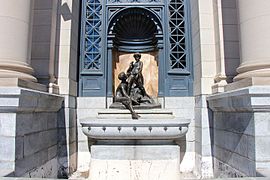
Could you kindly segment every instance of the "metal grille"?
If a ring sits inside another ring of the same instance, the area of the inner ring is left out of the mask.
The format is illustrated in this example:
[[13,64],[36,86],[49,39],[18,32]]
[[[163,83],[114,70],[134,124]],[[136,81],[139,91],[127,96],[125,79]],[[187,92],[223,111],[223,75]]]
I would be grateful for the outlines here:
[[169,22],[170,38],[170,68],[173,70],[181,69],[185,69],[187,67],[186,56],[186,47],[185,43],[186,37],[185,39],[186,34],[185,29],[185,20],[184,1],[186,0],[170,0],[169,7],[169,12],[170,18]]
[[101,61],[100,63],[101,55],[100,49],[101,37],[101,16],[102,4],[101,6],[100,0],[88,0],[86,1],[85,20],[85,26],[84,47],[84,58],[83,69],[92,70],[100,70],[101,66]]

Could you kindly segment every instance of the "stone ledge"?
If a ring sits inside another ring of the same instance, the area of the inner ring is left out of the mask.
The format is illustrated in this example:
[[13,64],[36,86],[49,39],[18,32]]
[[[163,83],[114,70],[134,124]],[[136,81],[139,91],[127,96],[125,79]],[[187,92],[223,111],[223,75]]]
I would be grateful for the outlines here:
[[250,77],[252,78],[248,78],[237,81],[224,86],[224,89],[226,92],[236,90],[242,88],[244,88],[252,86],[270,86],[270,78],[268,77]]
[[44,92],[28,89],[17,87],[0,87],[0,113],[9,113],[14,112],[12,113],[21,112],[56,112],[62,107],[62,103],[64,99],[64,98],[58,95],[51,94]]
[[235,112],[270,112],[270,86],[250,86],[252,87],[248,87],[231,91],[213,95],[211,95],[207,97],[207,101],[209,102],[209,107],[214,111]]
[[18,78],[0,78],[0,88],[3,87],[14,87],[27,88],[39,91],[46,92],[47,92],[47,88],[46,86],[42,84],[36,83],[30,81],[26,81]]

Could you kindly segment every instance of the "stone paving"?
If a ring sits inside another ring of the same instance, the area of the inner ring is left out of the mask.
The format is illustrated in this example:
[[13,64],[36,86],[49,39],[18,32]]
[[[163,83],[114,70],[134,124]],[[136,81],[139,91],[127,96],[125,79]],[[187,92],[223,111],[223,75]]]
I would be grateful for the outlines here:
[[[213,179],[204,179],[207,180],[270,180],[270,177],[246,177],[244,178],[223,178],[219,179],[221,178]],[[23,178],[25,177],[20,178],[4,177],[0,177],[0,180],[53,180],[53,179],[37,178]],[[79,177],[78,179],[80,179]],[[190,180],[192,180],[191,178]]]

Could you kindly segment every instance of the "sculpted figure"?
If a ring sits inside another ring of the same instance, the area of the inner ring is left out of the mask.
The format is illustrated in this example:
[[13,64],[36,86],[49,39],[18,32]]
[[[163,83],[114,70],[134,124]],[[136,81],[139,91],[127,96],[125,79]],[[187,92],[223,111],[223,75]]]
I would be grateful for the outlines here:
[[118,85],[114,98],[114,103],[109,107],[112,108],[123,108],[123,106],[130,111],[132,115],[132,119],[137,119],[140,117],[134,110],[134,108],[142,109],[161,108],[160,104],[155,102],[153,98],[148,95],[144,87],[144,78],[142,74],[143,66],[143,62],[139,60],[141,59],[141,54],[137,53],[134,54],[135,62],[130,63],[129,67],[126,74],[122,72],[118,75],[118,79],[122,82]]
[[118,75],[118,79],[122,81],[121,82],[118,86],[116,90],[115,98],[115,102],[119,102],[123,104],[131,113],[132,117],[132,119],[138,119],[140,117],[134,110],[132,106],[133,103],[138,104],[140,104],[139,103],[132,99],[129,95],[127,91],[128,87],[127,79],[127,75],[123,72],[122,72]]
[[131,62],[129,67],[127,71],[128,81],[128,93],[130,96],[132,88],[134,87],[138,88],[141,92],[141,95],[150,98],[146,91],[144,87],[144,79],[142,74],[143,66],[143,62],[139,60],[141,59],[141,53],[135,53],[133,57],[134,57],[135,61],[136,62]]

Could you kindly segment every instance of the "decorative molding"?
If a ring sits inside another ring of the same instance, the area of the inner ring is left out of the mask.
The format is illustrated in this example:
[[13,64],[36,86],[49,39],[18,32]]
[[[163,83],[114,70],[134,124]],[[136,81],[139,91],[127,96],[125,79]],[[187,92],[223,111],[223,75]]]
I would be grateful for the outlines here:
[[111,3],[154,3],[161,2],[161,0],[109,0],[106,2]]
[[104,139],[108,140],[115,139],[156,139],[171,140],[178,139],[182,137],[186,134],[188,130],[188,126],[190,122],[189,120],[181,119],[157,119],[153,120],[149,119],[141,119],[137,121],[126,119],[118,119],[115,117],[110,119],[105,120],[105,119],[102,120],[93,118],[89,118],[86,120],[81,122],[83,133],[91,139],[99,140]]

